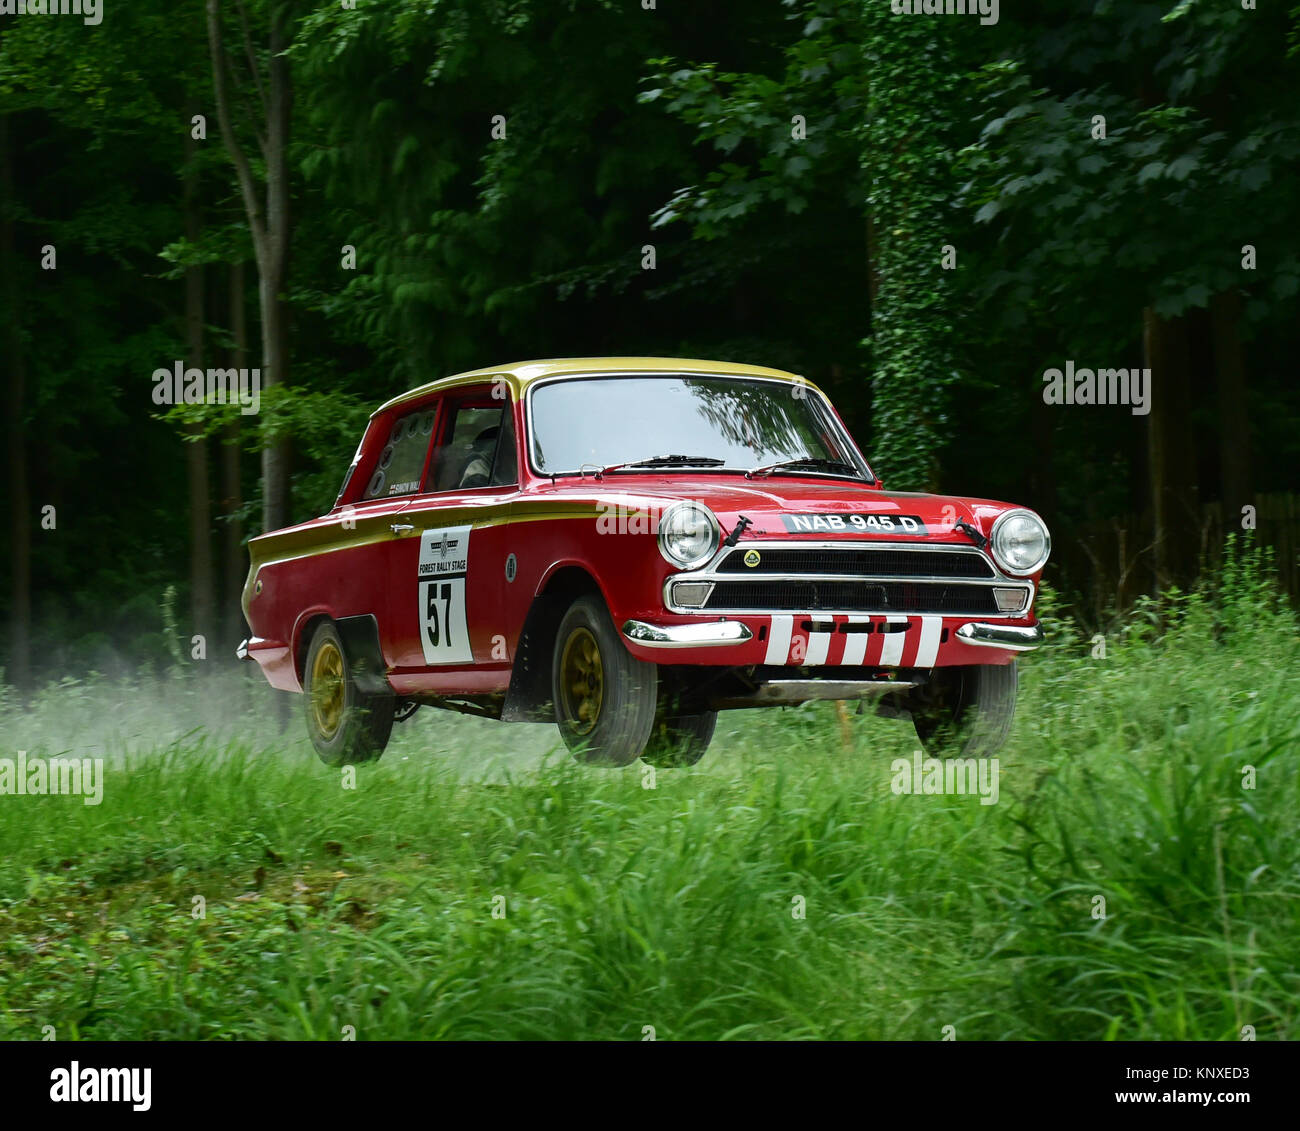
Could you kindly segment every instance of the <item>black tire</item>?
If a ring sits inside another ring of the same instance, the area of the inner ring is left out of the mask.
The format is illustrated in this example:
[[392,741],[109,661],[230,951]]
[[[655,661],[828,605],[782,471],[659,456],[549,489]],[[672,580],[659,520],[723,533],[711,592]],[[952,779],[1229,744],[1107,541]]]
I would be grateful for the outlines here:
[[307,731],[317,754],[326,765],[337,766],[372,761],[380,757],[388,742],[393,724],[395,695],[365,694],[356,684],[350,659],[334,624],[326,620],[318,626],[313,634],[304,665],[303,683]]
[[622,767],[636,761],[649,740],[657,702],[658,674],[656,666],[633,658],[618,634],[603,601],[595,594],[577,598],[564,614],[557,629],[552,662],[552,690],[557,726],[568,747],[578,761]]
[[671,714],[662,706],[654,720],[651,736],[641,756],[643,761],[657,767],[684,767],[696,764],[708,749],[715,730],[717,719],[717,711],[706,711],[694,714]]
[[929,684],[912,693],[907,702],[918,737],[927,753],[934,754],[944,751],[960,757],[991,757],[1005,745],[1013,721],[1018,682],[1016,665],[1013,661],[1003,665],[972,665],[933,669]]

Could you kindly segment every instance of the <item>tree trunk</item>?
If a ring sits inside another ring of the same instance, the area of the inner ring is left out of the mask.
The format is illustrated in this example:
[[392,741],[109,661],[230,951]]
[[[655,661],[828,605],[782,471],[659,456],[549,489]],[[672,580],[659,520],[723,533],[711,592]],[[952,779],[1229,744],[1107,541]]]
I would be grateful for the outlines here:
[[[221,0],[207,0],[207,26],[214,81],[214,98],[222,137],[235,169],[250,228],[259,272],[259,308],[262,338],[262,385],[264,392],[288,381],[287,312],[282,296],[288,268],[291,226],[288,150],[292,109],[292,87],[289,60],[283,55],[290,43],[288,6],[274,5],[270,19],[268,76],[265,85],[259,73],[253,76],[265,118],[265,141],[261,148],[265,166],[265,201],[260,194],[251,165],[235,130],[227,74],[231,64],[224,40]],[[289,524],[289,443],[287,438],[266,443],[262,449],[263,529],[269,531]],[[256,68],[256,60],[250,58],[249,65]]]
[[[279,271],[263,274],[259,281],[259,307],[262,329],[262,381],[264,392],[283,382],[288,371],[286,336],[283,305],[279,297],[282,275]],[[263,447],[261,459],[263,484],[263,532],[272,531],[289,525],[289,444],[286,437],[267,442]]]
[[1220,436],[1220,472],[1224,530],[1241,530],[1242,508],[1254,502],[1250,473],[1251,461],[1249,419],[1247,404],[1247,380],[1239,331],[1242,300],[1236,291],[1225,291],[1215,296],[1210,303]]
[[1033,455],[1033,465],[1029,470],[1030,504],[1047,522],[1050,530],[1057,512],[1057,495],[1054,465],[1056,413],[1053,406],[1047,404],[1042,393],[1041,374],[1050,362],[1046,361],[1054,345],[1052,337],[1041,331],[1034,337],[1035,355],[1040,364],[1028,375],[1028,386],[1034,389],[1029,412],[1029,422]]
[[9,684],[24,690],[30,683],[31,561],[31,524],[34,519],[27,470],[24,421],[26,369],[16,296],[17,262],[13,221],[8,211],[14,200],[8,116],[0,114],[0,297],[4,299],[6,351],[8,358],[8,395],[6,400],[11,543],[11,608],[7,676]]
[[[285,4],[277,4],[272,10],[270,34],[269,105],[267,128],[267,205],[268,269],[264,274],[263,301],[264,333],[264,378],[268,386],[286,383],[289,376],[287,326],[288,310],[280,296],[287,279],[291,225],[288,155],[292,105],[292,88],[289,61],[284,54],[291,44]],[[268,446],[264,459],[267,505],[265,530],[277,529],[290,523],[289,502],[289,442],[287,437]]]
[[[203,636],[205,649],[215,644],[215,590],[210,532],[211,516],[207,442],[201,436],[202,428],[196,425],[187,430],[200,436],[185,442],[189,508],[189,530],[192,632]],[[204,268],[193,264],[185,269],[185,331],[187,367],[203,369],[204,291]],[[200,239],[202,226],[199,198],[199,179],[196,162],[197,145],[187,132],[185,148],[184,199],[186,239],[193,245]]]
[[[241,594],[247,571],[247,562],[243,546],[243,527],[238,515],[242,507],[241,456],[241,431],[237,417],[227,426],[221,449],[221,506],[226,519],[223,527],[222,547],[226,641],[232,648],[246,635],[241,604]],[[230,321],[233,343],[229,365],[238,371],[248,367],[247,332],[244,301],[244,263],[231,263],[229,269],[230,295]]]
[[1149,307],[1143,311],[1145,366],[1151,370],[1150,411],[1147,417],[1156,585],[1160,589],[1172,583],[1186,588],[1196,575],[1200,519],[1195,473],[1196,467],[1189,409],[1190,356],[1186,318],[1162,319]]

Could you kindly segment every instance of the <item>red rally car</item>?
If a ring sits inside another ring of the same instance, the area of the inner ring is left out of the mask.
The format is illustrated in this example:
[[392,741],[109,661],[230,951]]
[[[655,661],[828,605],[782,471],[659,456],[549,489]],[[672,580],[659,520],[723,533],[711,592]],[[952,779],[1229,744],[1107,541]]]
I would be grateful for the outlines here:
[[239,647],[278,689],[305,692],[307,727],[320,757],[331,766],[378,757],[396,720],[423,704],[506,721],[554,721],[576,757],[608,765],[695,763],[709,746],[718,710],[874,698],[881,714],[912,718],[923,745],[988,756],[1006,740],[1016,697],[1016,655],[1043,640],[1032,606],[1051,542],[1043,521],[1031,510],[992,501],[884,490],[826,397],[800,376],[761,367],[680,359],[605,358],[538,361],[450,376],[397,397],[374,412],[331,512],[319,518],[253,539],[243,607],[253,635]]

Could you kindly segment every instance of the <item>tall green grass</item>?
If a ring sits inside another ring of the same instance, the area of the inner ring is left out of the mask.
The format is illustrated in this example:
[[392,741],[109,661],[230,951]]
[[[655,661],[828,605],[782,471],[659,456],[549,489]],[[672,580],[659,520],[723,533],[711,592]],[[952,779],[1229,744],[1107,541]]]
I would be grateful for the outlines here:
[[[983,807],[974,796],[894,796],[889,761],[916,748],[908,723],[851,715],[846,739],[832,706],[723,714],[715,747],[695,769],[659,772],[651,789],[641,765],[617,772],[572,765],[547,728],[512,727],[423,711],[399,729],[382,762],[358,769],[355,790],[311,757],[298,720],[281,736],[261,695],[242,683],[221,691],[179,679],[163,688],[78,684],[21,709],[11,697],[0,706],[3,729],[40,753],[99,751],[110,760],[105,800],[0,797],[0,1036],[104,1038],[321,1038],[484,1038],[713,1038],[939,1039],[949,1024],[959,1039],[1238,1039],[1247,1024],[1263,1039],[1300,1038],[1300,636],[1257,557],[1232,553],[1218,584],[1142,605],[1105,636],[1105,656],[1047,596],[1051,646],[1024,660],[1018,721],[1001,760],[1001,802]],[[216,698],[228,696],[220,725],[186,726]]]

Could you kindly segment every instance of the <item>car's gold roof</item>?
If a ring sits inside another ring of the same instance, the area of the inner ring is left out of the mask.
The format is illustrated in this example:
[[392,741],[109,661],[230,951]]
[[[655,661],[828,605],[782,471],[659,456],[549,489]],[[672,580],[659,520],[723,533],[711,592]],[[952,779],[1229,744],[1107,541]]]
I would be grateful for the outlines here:
[[758,377],[811,384],[795,374],[762,366],[697,359],[650,357],[594,357],[531,360],[474,370],[442,378],[408,391],[386,402],[373,415],[430,393],[499,377],[507,380],[516,399],[530,383],[545,378],[564,375],[668,372]]

